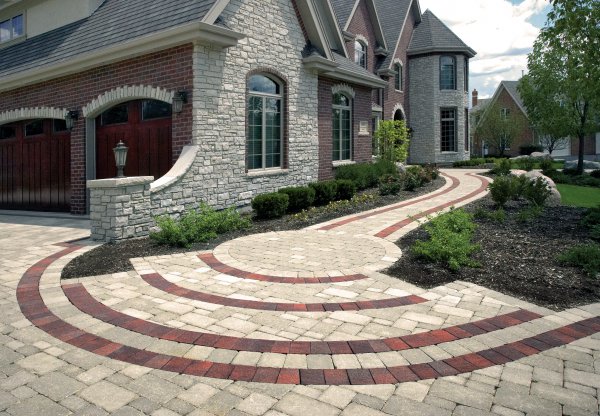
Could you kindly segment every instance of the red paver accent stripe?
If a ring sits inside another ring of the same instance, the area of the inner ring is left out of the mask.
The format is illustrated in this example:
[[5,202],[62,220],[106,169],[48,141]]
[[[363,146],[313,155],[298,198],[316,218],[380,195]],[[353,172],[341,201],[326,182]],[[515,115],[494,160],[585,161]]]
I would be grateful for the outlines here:
[[45,269],[57,259],[80,248],[73,246],[38,262],[24,274],[17,288],[17,300],[24,315],[40,329],[54,337],[84,350],[106,357],[129,363],[177,373],[238,381],[248,381],[264,383],[295,384],[344,384],[367,385],[423,380],[468,372],[512,361],[518,357],[529,356],[600,332],[600,317],[594,317],[503,346],[461,356],[414,365],[390,367],[383,369],[286,369],[225,364],[202,360],[196,360],[156,353],[117,343],[83,331],[62,320],[51,312],[44,303],[39,291],[40,278]]
[[327,231],[347,224],[377,215],[422,202],[448,193],[457,188],[460,184],[457,178],[447,174],[442,174],[442,176],[449,178],[452,182],[451,186],[439,192],[430,194],[420,198],[404,202],[381,209],[364,214],[356,215],[319,228],[319,230]]
[[364,310],[390,308],[410,305],[427,302],[424,298],[414,295],[376,300],[336,303],[310,303],[306,304],[296,303],[286,303],[268,302],[230,298],[218,295],[193,290],[185,288],[168,281],[161,275],[157,273],[141,275],[144,281],[153,287],[176,296],[208,303],[239,308],[273,311],[314,312],[336,311],[349,310]]
[[476,190],[464,196],[417,214],[403,220],[382,230],[375,235],[376,237],[385,238],[403,228],[416,220],[437,212],[473,197],[486,190],[486,189],[489,184],[489,180],[474,174],[467,174],[470,176],[477,177],[483,184]]
[[[63,284],[63,291],[72,304],[83,312],[107,323],[151,337],[183,343],[229,350],[256,352],[270,352],[283,354],[326,355],[358,354],[379,352],[398,351],[429,346],[471,337],[476,334],[462,330],[460,336],[451,335],[472,324],[464,324],[432,331],[393,338],[377,340],[323,341],[280,341],[233,337],[179,329],[132,317],[109,307],[95,299],[82,284]],[[528,311],[519,310],[507,314],[481,320],[494,326],[494,330],[477,332],[477,334],[491,332],[510,326],[518,325],[541,317],[542,316]]]
[[198,258],[204,262],[210,268],[221,273],[244,279],[261,281],[274,283],[293,284],[314,284],[333,283],[346,282],[366,279],[369,277],[362,274],[339,276],[309,277],[285,277],[275,276],[253,273],[235,268],[227,265],[218,260],[212,253],[198,254]]

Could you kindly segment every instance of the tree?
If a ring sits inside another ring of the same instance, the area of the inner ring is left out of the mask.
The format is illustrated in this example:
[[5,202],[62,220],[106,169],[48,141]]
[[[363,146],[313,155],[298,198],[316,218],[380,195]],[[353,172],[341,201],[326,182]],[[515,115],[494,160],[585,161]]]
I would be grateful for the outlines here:
[[375,141],[378,154],[381,159],[393,162],[405,162],[408,156],[409,139],[409,131],[404,120],[386,120],[380,122],[374,136]]
[[476,127],[476,133],[489,148],[496,149],[499,156],[503,156],[505,152],[511,145],[523,128],[523,118],[512,114],[505,112],[497,102],[484,108],[480,116],[480,120]]
[[596,0],[552,0],[552,9],[548,16],[548,20],[534,44],[533,52],[528,56],[528,74],[521,86],[521,93],[531,120],[541,131],[554,136],[566,136],[575,137],[579,139],[578,172],[583,173],[584,142],[586,135],[594,133],[600,128],[598,118],[600,107],[600,33],[600,3]]
[[567,148],[570,144],[569,137],[559,137],[548,134],[540,136],[539,141],[540,146],[547,150],[550,155],[556,150],[562,150]]

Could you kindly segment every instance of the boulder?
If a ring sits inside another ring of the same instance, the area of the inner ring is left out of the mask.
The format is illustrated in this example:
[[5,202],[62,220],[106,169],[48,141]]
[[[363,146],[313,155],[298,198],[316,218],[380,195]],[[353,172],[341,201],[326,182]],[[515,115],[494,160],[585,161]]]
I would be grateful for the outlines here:
[[538,159],[551,159],[551,156],[548,154],[540,152],[535,152],[531,153],[530,157]]
[[561,196],[558,190],[554,181],[550,178],[544,175],[538,171],[527,172],[523,173],[524,176],[532,180],[534,180],[540,177],[545,181],[550,189],[551,194],[546,203],[547,206],[561,206]]
[[[600,169],[600,162],[591,161],[587,160],[584,160],[584,169],[588,169],[595,170]],[[576,169],[578,164],[578,160],[572,160],[570,161],[566,161],[564,167],[566,169]]]
[[406,165],[404,163],[400,162],[396,162],[396,166],[399,174],[400,173],[401,174],[406,172]]

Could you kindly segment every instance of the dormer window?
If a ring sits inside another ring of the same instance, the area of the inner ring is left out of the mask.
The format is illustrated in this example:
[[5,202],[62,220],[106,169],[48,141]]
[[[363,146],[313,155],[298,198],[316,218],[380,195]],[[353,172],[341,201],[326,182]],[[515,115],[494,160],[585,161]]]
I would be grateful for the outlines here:
[[17,38],[24,36],[25,33],[24,28],[24,18],[23,14],[20,14],[11,18],[0,22],[0,43],[8,42]]
[[358,40],[356,41],[355,42],[355,63],[360,66],[366,69],[367,67],[367,45],[363,42],[359,40]]

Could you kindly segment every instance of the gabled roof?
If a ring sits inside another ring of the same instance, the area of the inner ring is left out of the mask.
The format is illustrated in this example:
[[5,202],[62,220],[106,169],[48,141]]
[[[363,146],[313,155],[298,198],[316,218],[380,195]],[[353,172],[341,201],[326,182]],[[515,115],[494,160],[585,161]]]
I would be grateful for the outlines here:
[[516,104],[523,113],[526,118],[527,116],[527,112],[523,102],[517,89],[519,81],[501,81],[493,96],[489,99],[481,100],[478,101],[478,105],[471,110],[471,112],[483,110],[483,113],[481,119],[485,118],[485,114],[489,111],[493,104],[497,102],[498,98],[503,90],[506,90]]
[[420,19],[418,1],[414,0],[374,0],[378,13],[389,50],[389,55],[385,58],[380,67],[383,68],[389,68],[393,61],[396,49],[400,39],[408,14],[411,10],[415,12],[417,21]]
[[518,88],[519,81],[502,81],[501,84],[507,91],[510,96],[512,97],[515,102],[525,115],[527,115],[526,108],[518,91],[517,86]]
[[486,99],[478,99],[478,101],[477,105],[471,108],[470,112],[473,113],[478,112],[485,109],[487,107],[491,100],[490,98]]
[[476,52],[468,46],[455,34],[438,18],[428,9],[422,16],[422,20],[416,27],[410,44],[407,53],[411,55],[440,52],[462,52],[471,57],[475,56]]
[[335,13],[339,26],[343,30],[346,26],[346,25],[356,6],[358,0],[330,0],[331,4],[334,9]]
[[329,0],[332,6],[336,16],[340,28],[343,32],[347,30],[354,16],[360,2],[365,1],[366,5],[374,32],[374,34],[379,46],[387,50],[389,46],[380,21],[379,12],[373,0]]
[[[77,57],[90,54],[138,39],[148,38],[155,34],[192,23],[212,25],[228,1],[216,0],[107,0],[89,17],[34,37],[9,47],[0,49],[0,79],[32,70],[36,70],[69,61]],[[0,80],[0,90],[3,85]]]

